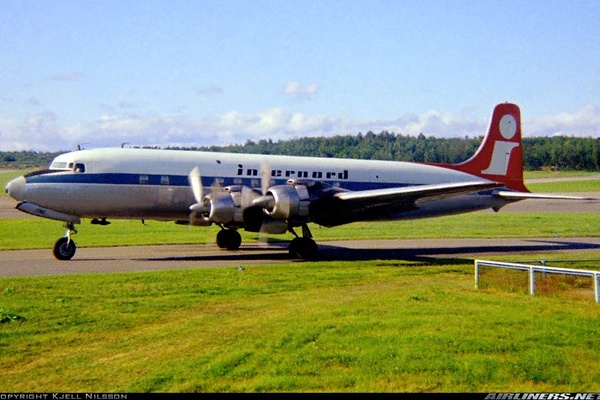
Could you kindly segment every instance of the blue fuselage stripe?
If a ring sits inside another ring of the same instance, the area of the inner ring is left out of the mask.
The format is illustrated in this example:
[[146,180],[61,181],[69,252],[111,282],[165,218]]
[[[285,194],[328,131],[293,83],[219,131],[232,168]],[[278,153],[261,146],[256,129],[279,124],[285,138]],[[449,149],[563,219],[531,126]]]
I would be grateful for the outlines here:
[[[63,174],[65,173],[53,174],[48,174],[32,176],[27,178],[27,184],[89,184],[112,185],[168,186],[181,187],[189,187],[188,176],[172,175],[163,175],[119,173],[83,173]],[[328,181],[324,180],[323,182],[341,187],[341,188],[353,191],[379,189],[398,187],[411,186],[406,184],[396,183],[363,182],[345,181]],[[258,178],[224,177],[219,177],[219,184],[223,187],[235,185],[244,185],[250,187],[256,186]],[[202,176],[202,186],[209,187],[214,184],[216,177]],[[288,179],[272,179],[271,183],[275,185],[285,185]]]

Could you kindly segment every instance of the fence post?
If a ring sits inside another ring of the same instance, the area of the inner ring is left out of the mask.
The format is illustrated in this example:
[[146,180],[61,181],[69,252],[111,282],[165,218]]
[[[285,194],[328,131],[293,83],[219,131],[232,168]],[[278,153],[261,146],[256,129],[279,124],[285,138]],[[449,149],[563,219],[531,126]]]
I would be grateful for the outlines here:
[[600,303],[600,275],[599,273],[595,273],[594,276],[594,282],[595,298],[597,303]]
[[529,285],[530,293],[533,297],[535,294],[535,271],[533,267],[530,267],[529,270]]
[[479,279],[479,265],[478,260],[475,260],[475,289],[479,289],[478,285]]

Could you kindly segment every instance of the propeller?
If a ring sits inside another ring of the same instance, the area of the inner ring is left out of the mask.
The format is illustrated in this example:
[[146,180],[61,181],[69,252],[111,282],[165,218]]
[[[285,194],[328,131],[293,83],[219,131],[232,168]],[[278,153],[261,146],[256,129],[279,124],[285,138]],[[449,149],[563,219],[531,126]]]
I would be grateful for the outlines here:
[[262,159],[261,162],[261,171],[260,169],[261,177],[261,191],[263,196],[265,196],[270,186],[271,172],[272,174],[271,169],[269,163],[267,159]]
[[[268,190],[271,185],[271,179],[272,173],[270,165],[267,159],[263,158],[261,161],[260,171],[261,179],[261,190],[262,196],[254,200],[253,204],[260,203],[261,208],[269,208],[274,206],[273,202],[274,200],[272,195],[267,195]],[[269,228],[266,226],[273,222],[271,221],[263,221],[259,230],[259,236],[258,241],[264,246],[268,246],[268,238]]]
[[192,190],[196,203],[195,203],[189,207],[191,212],[190,215],[190,224],[192,225],[203,224],[198,222],[202,220],[199,214],[206,213],[210,211],[210,207],[204,204],[203,189],[199,167],[195,166],[192,170],[188,176],[188,180]]
[[242,198],[241,202],[243,210],[250,207],[258,207],[265,208],[269,206],[269,200],[273,200],[269,197],[266,196],[268,190],[270,186],[271,171],[269,163],[265,158],[261,162],[260,176],[261,180],[260,184],[261,188],[261,195],[256,190],[246,186],[242,187]]
[[198,166],[193,168],[188,177],[188,180],[192,190],[196,203],[192,207],[196,206],[197,204],[202,203],[203,197],[203,189],[201,180],[200,171]]
[[[266,244],[268,239],[265,224],[271,223],[264,214],[263,209],[272,206],[273,198],[271,195],[267,195],[271,182],[271,169],[267,159],[262,159],[260,165],[260,192],[256,189],[246,186],[242,187],[241,206],[244,211],[245,222],[249,224],[249,228],[259,233],[259,243]],[[257,229],[256,231],[252,229]]]
[[261,178],[261,190],[262,196],[254,196],[251,202],[251,206],[254,206],[264,208],[269,208],[274,206],[273,202],[274,198],[270,195],[266,195],[271,184],[271,171],[270,166],[267,160],[263,159],[261,162],[261,168],[260,172]]

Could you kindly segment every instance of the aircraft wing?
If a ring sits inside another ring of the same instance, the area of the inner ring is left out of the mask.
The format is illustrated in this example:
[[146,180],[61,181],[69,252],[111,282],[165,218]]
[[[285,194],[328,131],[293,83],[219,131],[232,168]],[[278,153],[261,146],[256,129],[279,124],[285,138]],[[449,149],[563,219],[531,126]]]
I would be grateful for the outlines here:
[[383,218],[392,214],[405,212],[418,209],[418,203],[431,200],[435,200],[483,191],[502,188],[505,184],[487,181],[489,182],[471,182],[436,184],[371,190],[338,192],[330,197],[317,200],[311,207],[311,212],[314,217],[314,221],[325,226],[333,226],[360,219],[356,216],[370,215],[371,219]]
[[442,184],[425,185],[373,190],[344,192],[338,193],[333,196],[347,204],[355,204],[361,206],[368,206],[369,204],[388,203],[399,203],[410,204],[425,201],[450,197],[463,194],[466,194],[503,187],[504,184],[493,182],[463,182],[465,183]]

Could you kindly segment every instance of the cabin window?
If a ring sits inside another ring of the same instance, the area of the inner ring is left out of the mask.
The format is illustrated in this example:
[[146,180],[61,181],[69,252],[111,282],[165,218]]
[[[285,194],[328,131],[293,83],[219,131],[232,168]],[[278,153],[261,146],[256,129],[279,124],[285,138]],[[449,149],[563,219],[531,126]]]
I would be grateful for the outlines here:
[[169,176],[161,176],[160,184],[163,185],[169,185],[170,183]]
[[74,167],[74,171],[78,173],[84,173],[86,170],[85,165],[81,163],[76,163]]
[[145,185],[149,183],[149,176],[147,175],[140,175],[139,180],[139,184],[141,185]]

